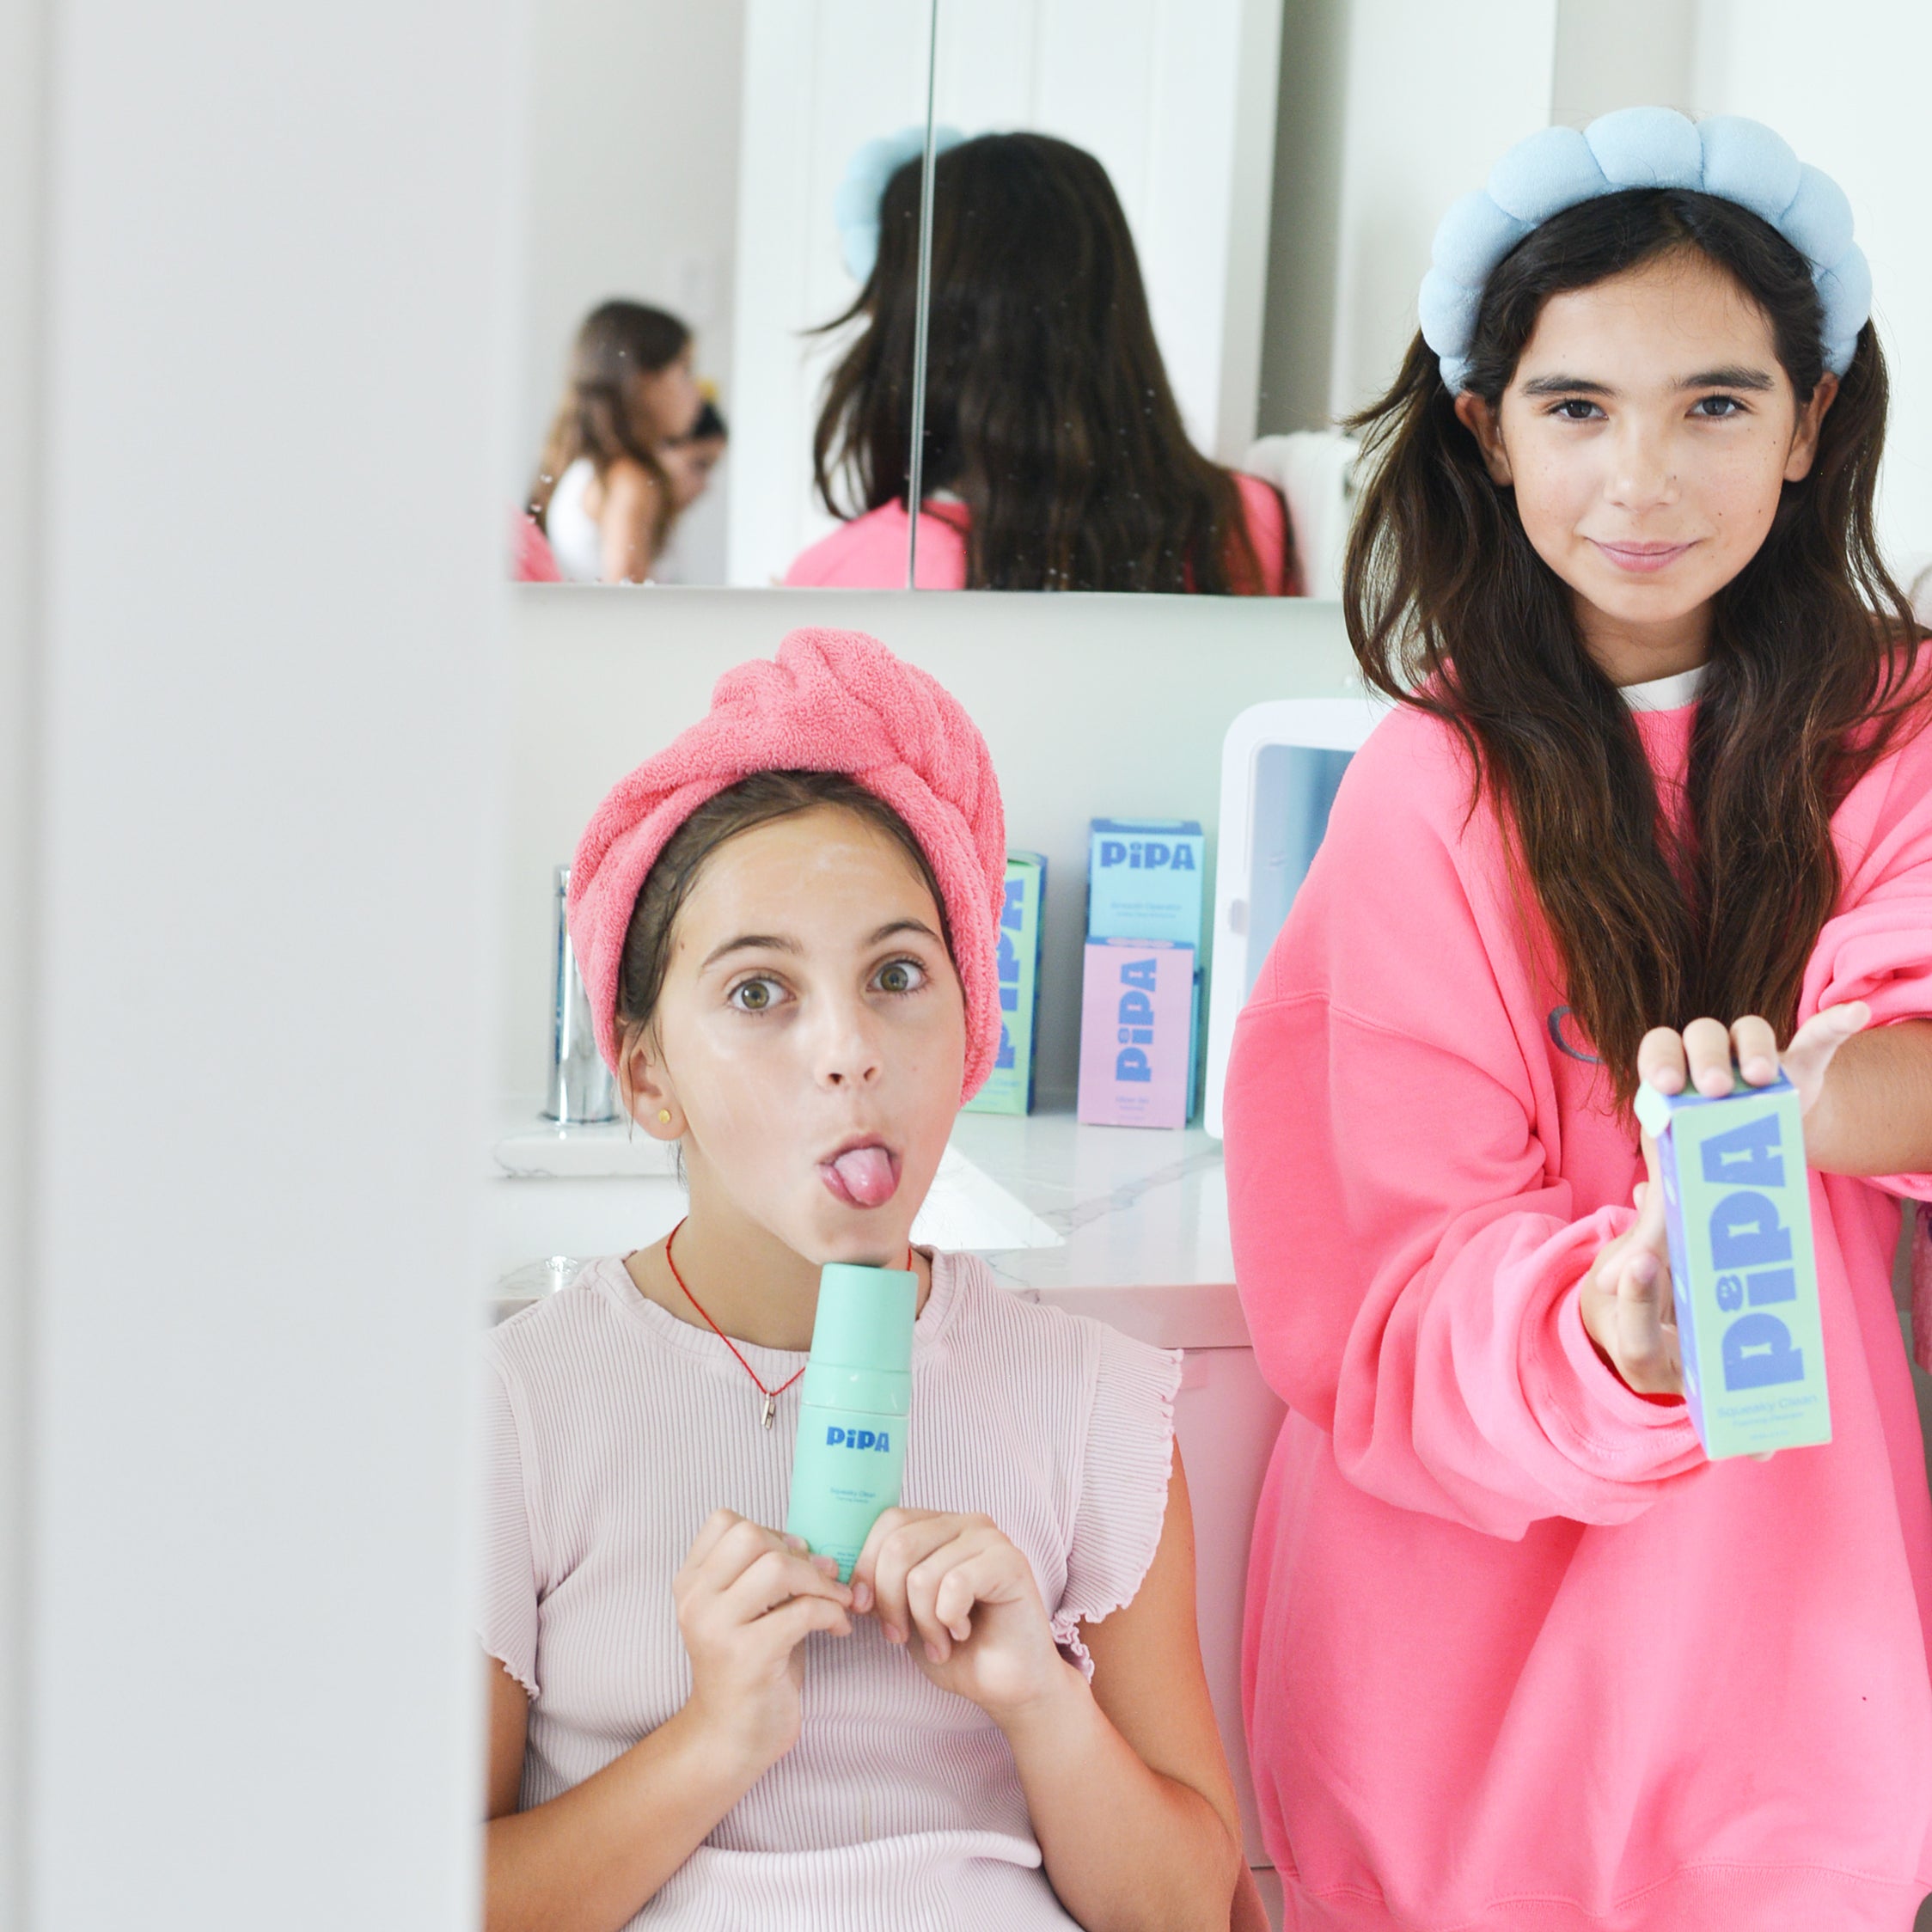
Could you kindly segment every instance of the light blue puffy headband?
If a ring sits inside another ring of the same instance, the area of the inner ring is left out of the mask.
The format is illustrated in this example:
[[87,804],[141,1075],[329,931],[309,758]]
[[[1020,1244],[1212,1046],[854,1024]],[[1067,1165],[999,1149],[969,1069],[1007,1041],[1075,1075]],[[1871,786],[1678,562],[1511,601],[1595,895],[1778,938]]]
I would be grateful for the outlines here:
[[[862,286],[869,278],[876,261],[879,238],[881,203],[887,184],[900,167],[924,154],[926,135],[923,125],[865,142],[853,153],[835,195],[834,217],[840,234],[841,258],[849,274]],[[934,129],[934,150],[939,154],[960,144],[965,138],[955,128],[942,125]]]
[[1835,376],[1846,373],[1870,309],[1873,286],[1867,259],[1854,242],[1852,211],[1843,192],[1825,174],[1801,162],[1771,128],[1742,117],[1715,117],[1695,122],[1669,108],[1638,106],[1603,115],[1585,130],[1550,127],[1519,142],[1493,168],[1486,187],[1457,200],[1440,222],[1417,300],[1421,333],[1440,358],[1443,382],[1452,393],[1463,389],[1483,290],[1493,269],[1535,228],[1562,210],[1597,197],[1629,188],[1672,188],[1696,191],[1734,202],[1763,217],[1808,260],[1822,308],[1824,362]]

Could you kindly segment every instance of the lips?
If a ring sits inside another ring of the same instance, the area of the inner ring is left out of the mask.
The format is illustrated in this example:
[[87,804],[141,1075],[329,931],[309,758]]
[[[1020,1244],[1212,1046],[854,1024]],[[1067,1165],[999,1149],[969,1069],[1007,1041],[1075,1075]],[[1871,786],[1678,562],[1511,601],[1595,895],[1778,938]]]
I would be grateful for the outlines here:
[[1619,569],[1635,574],[1651,574],[1661,571],[1684,554],[1693,547],[1690,543],[1615,543],[1590,539],[1604,557]]
[[836,1198],[858,1208],[873,1208],[885,1204],[896,1191],[900,1178],[898,1158],[883,1143],[873,1140],[850,1143],[818,1165],[822,1180]]

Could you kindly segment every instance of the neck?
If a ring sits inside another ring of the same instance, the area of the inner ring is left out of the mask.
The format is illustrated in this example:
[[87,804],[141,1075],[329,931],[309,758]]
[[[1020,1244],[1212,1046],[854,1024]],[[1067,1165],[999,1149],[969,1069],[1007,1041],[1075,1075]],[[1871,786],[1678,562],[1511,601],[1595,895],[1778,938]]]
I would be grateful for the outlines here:
[[[627,1265],[639,1290],[682,1320],[706,1330],[706,1313],[727,1336],[765,1348],[794,1351],[809,1350],[818,1299],[821,1264],[798,1253],[762,1225],[749,1219],[690,1160],[691,1210],[669,1248],[663,1243],[633,1255]],[[911,1269],[919,1277],[918,1304],[922,1310],[932,1283],[928,1258],[908,1247],[905,1254],[877,1264]]]
[[1710,609],[1707,602],[1678,617],[1656,623],[1642,623],[1614,617],[1578,598],[1574,611],[1587,652],[1611,682],[1620,688],[1674,676],[1697,668],[1707,661],[1710,646]]

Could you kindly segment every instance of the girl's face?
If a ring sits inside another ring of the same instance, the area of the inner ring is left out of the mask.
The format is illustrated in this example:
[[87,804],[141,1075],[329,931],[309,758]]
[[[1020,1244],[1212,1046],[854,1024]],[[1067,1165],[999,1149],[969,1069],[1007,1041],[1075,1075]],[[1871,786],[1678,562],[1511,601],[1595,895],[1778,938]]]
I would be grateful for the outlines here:
[[918,871],[891,837],[847,810],[828,805],[739,833],[707,859],[678,914],[651,1041],[636,1049],[631,1066],[639,1119],[655,1133],[682,1137],[694,1212],[732,1213],[762,1228],[805,1259],[903,1266],[912,1220],[932,1182],[958,1108],[967,1041],[963,994],[943,937],[940,913]]
[[1614,682],[1625,683],[1690,667],[1708,651],[1709,604],[1764,543],[1778,506],[1782,483],[1806,476],[1815,456],[1819,425],[1837,386],[1828,374],[1803,408],[1777,356],[1770,319],[1729,275],[1697,251],[1683,251],[1547,301],[1497,409],[1467,392],[1456,399],[1457,414],[1477,437],[1493,480],[1513,487],[1524,529],[1537,553],[1572,590],[1587,644]]
[[631,378],[628,407],[635,429],[644,441],[653,446],[681,438],[688,432],[703,410],[703,398],[694,373],[692,350],[688,347],[677,358],[661,370],[641,373]]

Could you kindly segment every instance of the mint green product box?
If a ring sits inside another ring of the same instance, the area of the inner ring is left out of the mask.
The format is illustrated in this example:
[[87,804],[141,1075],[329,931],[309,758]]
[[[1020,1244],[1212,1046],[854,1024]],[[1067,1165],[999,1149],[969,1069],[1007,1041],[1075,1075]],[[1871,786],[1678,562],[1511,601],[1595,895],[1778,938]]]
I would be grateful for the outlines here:
[[1708,1456],[1714,1459],[1828,1443],[1831,1424],[1800,1101],[1783,1075],[1768,1087],[1752,1087],[1736,1078],[1730,1096],[1666,1095],[1640,1087],[1635,1112],[1657,1143],[1663,1188],[1675,1309],[1690,1415]]
[[997,969],[1001,1022],[1000,1041],[994,1070],[965,1110],[1011,1115],[1028,1115],[1033,1106],[1041,938],[1047,860],[1041,854],[1022,852],[1007,854],[1005,878],[1005,899],[1000,923]]

